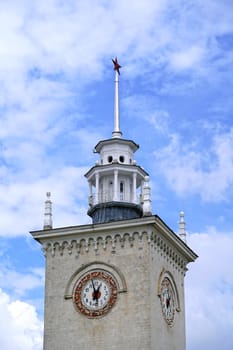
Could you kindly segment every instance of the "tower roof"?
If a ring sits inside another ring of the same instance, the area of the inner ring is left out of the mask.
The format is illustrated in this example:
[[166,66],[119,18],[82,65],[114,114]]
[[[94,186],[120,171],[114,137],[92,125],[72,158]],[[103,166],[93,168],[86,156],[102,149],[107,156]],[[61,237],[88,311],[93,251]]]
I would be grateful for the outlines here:
[[123,145],[127,145],[131,148],[133,152],[137,151],[139,149],[139,145],[134,142],[135,141],[119,138],[110,138],[112,139],[108,139],[99,141],[95,147],[95,151],[98,153],[100,153],[103,146],[107,145],[116,144]]

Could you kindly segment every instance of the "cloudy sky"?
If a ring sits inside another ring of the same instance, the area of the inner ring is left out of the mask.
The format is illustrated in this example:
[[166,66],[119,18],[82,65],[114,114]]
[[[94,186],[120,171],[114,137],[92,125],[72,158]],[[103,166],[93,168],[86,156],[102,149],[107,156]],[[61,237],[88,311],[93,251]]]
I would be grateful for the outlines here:
[[153,213],[158,214],[174,231],[178,231],[179,211],[184,210],[190,247],[200,256],[194,264],[190,264],[186,279],[186,314],[187,350],[231,350],[233,342],[233,218],[233,98],[233,51],[233,4],[231,0],[115,0],[0,0],[0,249],[0,348],[6,350],[42,350],[44,261],[40,246],[30,237],[29,230],[42,229],[45,192],[52,191],[54,227],[84,224],[91,222],[86,214],[88,189],[84,175],[97,159],[92,150],[99,140],[111,137],[113,118],[114,77],[111,58],[117,56],[122,67],[120,80],[121,127],[124,137],[141,144],[135,159],[150,173],[153,202]]

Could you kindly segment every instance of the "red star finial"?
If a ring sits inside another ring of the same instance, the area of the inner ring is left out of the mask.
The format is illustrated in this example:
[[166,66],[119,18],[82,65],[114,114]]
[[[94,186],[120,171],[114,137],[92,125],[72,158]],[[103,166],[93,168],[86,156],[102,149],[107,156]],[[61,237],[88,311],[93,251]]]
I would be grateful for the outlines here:
[[114,61],[114,59],[112,59],[112,61],[114,65],[114,70],[117,71],[117,72],[120,76],[120,70],[121,66],[119,64],[117,60],[117,56]]

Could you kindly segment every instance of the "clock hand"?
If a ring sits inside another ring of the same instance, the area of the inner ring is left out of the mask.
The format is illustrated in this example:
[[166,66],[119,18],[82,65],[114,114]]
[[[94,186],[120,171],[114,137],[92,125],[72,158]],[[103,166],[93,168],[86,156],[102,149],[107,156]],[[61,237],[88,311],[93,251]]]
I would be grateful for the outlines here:
[[93,288],[92,298],[94,302],[95,300],[95,304],[98,305],[99,291],[99,289],[101,285],[98,286],[96,290],[93,279],[91,280]]
[[102,282],[101,282],[98,287],[97,290],[98,293],[102,285]]
[[94,292],[96,291],[94,284],[94,282],[92,278],[91,280]]
[[96,306],[98,306],[98,287],[96,290],[95,287],[93,279],[91,279],[92,285],[93,287],[92,300],[95,301]]
[[166,300],[166,307],[169,308],[170,306],[170,299],[171,299],[169,295]]
[[98,306],[98,300],[100,297],[101,296],[100,289],[102,285],[102,281],[98,286],[96,290],[95,288],[92,296],[94,302],[95,301],[96,306]]

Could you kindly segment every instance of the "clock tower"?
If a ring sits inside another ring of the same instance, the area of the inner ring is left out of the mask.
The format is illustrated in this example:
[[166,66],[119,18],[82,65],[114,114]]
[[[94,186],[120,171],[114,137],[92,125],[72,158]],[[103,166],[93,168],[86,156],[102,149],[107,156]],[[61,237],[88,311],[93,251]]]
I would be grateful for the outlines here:
[[95,147],[95,152],[100,155],[98,161],[85,175],[89,185],[89,203],[88,214],[92,219],[92,224],[79,226],[52,228],[52,203],[48,192],[45,207],[44,230],[31,232],[34,238],[41,243],[46,260],[44,338],[44,350],[122,350],[185,350],[185,320],[184,279],[188,263],[194,261],[198,256],[185,244],[185,227],[183,211],[181,212],[180,235],[175,234],[158,215],[152,215],[149,175],[134,159],[134,153],[140,148],[134,141],[123,138],[120,130],[119,99],[118,95],[120,67],[116,57],[113,61],[115,73],[115,93],[114,128],[111,138],[99,141]]

